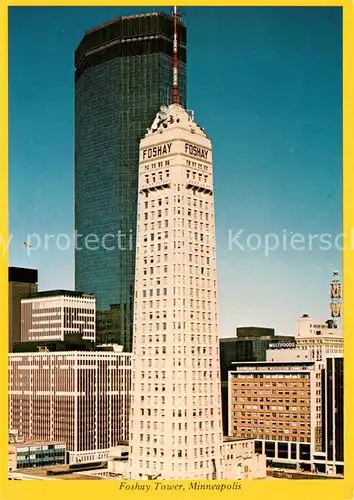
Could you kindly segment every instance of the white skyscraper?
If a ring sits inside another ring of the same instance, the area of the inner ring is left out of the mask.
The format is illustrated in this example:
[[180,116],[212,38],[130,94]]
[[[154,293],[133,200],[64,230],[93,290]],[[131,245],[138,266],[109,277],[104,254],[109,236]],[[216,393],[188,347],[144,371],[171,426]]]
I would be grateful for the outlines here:
[[159,113],[140,145],[138,216],[138,238],[136,263],[135,304],[130,431],[130,450],[129,475],[132,479],[147,478],[176,479],[188,478],[209,479],[222,479],[222,436],[219,358],[218,309],[216,275],[215,232],[212,159],[211,142],[189,114],[179,104],[171,104]]

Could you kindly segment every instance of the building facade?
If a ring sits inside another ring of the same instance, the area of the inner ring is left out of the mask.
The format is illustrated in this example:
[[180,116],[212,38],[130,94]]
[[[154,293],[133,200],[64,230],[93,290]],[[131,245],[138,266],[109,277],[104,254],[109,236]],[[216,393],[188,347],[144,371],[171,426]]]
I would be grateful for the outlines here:
[[96,299],[92,295],[69,291],[57,290],[55,291],[39,292],[30,298],[21,300],[21,342],[39,342],[64,341],[65,337],[70,336],[76,336],[88,341],[95,342],[96,318]]
[[325,361],[327,357],[339,357],[343,356],[344,344],[342,331],[339,327],[333,328],[332,321],[328,321],[321,324],[311,319],[307,314],[297,320],[296,347],[303,349],[310,353],[313,360],[326,362]]
[[132,401],[130,425],[130,475],[132,479],[155,477],[174,479],[190,478],[209,479],[222,477],[222,433],[217,293],[212,158],[211,143],[204,132],[181,106],[173,104],[156,115],[155,121],[140,145],[140,158],[137,261],[136,266]]
[[[317,472],[323,472],[327,474],[343,474],[343,413],[338,414],[335,427],[331,423],[343,396],[340,361],[327,360],[328,366],[324,368],[322,363],[306,359],[306,353],[301,350],[290,350],[270,354],[272,361],[247,363],[234,363],[234,370],[229,373],[229,434],[238,437],[246,437],[255,439],[255,452],[266,454],[268,467]],[[330,447],[333,451],[334,436],[338,436],[338,448],[336,457],[327,452],[326,442],[331,443]],[[333,374],[328,370],[333,361],[336,367],[337,394],[333,387]],[[291,351],[302,359],[289,361]],[[326,399],[331,391],[330,402]]]
[[234,480],[235,479],[262,479],[266,477],[266,456],[263,454],[255,452],[255,443],[253,439],[241,438],[223,437],[223,458],[224,462],[223,466],[224,474],[224,479]]
[[321,373],[322,381],[322,454],[314,458],[320,458],[324,456],[326,460],[326,467],[325,469],[322,462],[317,461],[316,466],[317,470],[324,472],[343,474],[344,470],[344,402],[343,398],[344,392],[344,368],[343,357],[332,357],[325,360],[326,364]]
[[66,447],[64,442],[45,442],[34,440],[15,443],[10,443],[8,447],[9,453],[9,472],[23,469],[54,466],[66,464]]
[[237,337],[220,338],[220,362],[221,380],[223,429],[224,435],[227,435],[229,427],[228,394],[228,373],[233,367],[233,362],[266,361],[267,357],[267,350],[272,345],[284,346],[284,344],[289,344],[295,346],[294,341],[294,337],[275,335],[274,329],[257,327],[243,327],[237,329]]
[[109,449],[128,438],[128,424],[131,375],[131,354],[119,351],[113,352],[66,352],[15,353],[9,355],[9,428],[17,430],[25,439],[49,441],[59,440],[65,443],[68,451],[70,463],[93,462],[107,458]]
[[14,343],[21,342],[21,298],[28,297],[37,292],[38,286],[38,270],[14,267],[9,267],[9,276],[8,274],[9,287],[9,352],[12,352]]
[[[122,344],[126,350],[131,352],[133,320],[138,181],[139,157],[139,142],[152,122],[161,104],[170,102],[171,97],[173,38],[173,19],[169,15],[154,12],[149,14],[121,17],[86,32],[75,53],[75,228],[79,237],[75,257],[75,288],[95,294],[97,301],[97,310],[106,311],[113,304],[120,308],[117,317],[118,327],[112,342]],[[179,46],[178,50],[179,70],[179,88],[181,103],[186,104],[186,27],[178,21]],[[92,244],[92,234],[95,240]]]

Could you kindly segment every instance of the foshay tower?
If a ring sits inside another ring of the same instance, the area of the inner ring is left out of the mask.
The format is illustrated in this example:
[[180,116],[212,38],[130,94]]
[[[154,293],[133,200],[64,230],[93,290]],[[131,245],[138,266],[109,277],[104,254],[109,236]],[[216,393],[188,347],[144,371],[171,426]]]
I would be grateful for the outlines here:
[[[218,308],[217,300],[212,150],[210,139],[178,102],[176,69],[174,75],[174,97],[171,106],[162,107],[140,144],[138,211],[133,350],[129,475],[131,479],[147,478],[174,479],[192,478],[205,479],[222,478],[222,434],[219,359]],[[177,38],[175,29],[175,53],[177,53]],[[177,13],[175,8],[175,25],[177,22]]]

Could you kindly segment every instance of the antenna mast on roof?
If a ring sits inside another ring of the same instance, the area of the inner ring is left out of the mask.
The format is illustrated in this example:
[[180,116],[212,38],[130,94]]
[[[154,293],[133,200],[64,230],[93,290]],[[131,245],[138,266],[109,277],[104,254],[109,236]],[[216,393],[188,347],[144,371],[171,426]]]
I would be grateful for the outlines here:
[[178,51],[177,28],[177,23],[180,17],[178,10],[176,5],[173,11],[174,26],[173,49],[173,104],[178,104],[179,99],[178,96]]

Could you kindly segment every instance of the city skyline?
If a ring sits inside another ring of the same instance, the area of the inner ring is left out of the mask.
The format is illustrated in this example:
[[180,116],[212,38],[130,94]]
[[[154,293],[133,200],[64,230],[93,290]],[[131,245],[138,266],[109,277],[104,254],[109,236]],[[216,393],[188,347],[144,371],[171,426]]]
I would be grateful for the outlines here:
[[[329,318],[328,289],[333,269],[340,268],[341,255],[339,251],[272,251],[267,258],[263,250],[243,252],[235,247],[229,250],[229,233],[244,229],[244,234],[276,233],[280,238],[284,229],[291,233],[336,235],[341,232],[341,15],[340,9],[277,9],[215,8],[213,15],[208,8],[185,9],[188,34],[188,103],[196,112],[196,118],[206,129],[213,142],[214,156],[217,250],[221,337],[234,335],[235,327],[248,324],[275,327],[277,333],[290,334],[295,331],[295,319],[304,312],[321,321]],[[72,234],[73,228],[73,123],[73,52],[84,31],[117,15],[150,11],[147,9],[88,9],[36,9],[37,39],[31,39],[25,57],[20,54],[26,34],[25,25],[19,39],[17,29],[21,28],[29,9],[10,9],[10,86],[10,232],[15,234],[10,251],[10,264],[39,268],[39,289],[73,288],[73,248],[66,251],[51,250],[34,252],[29,259],[22,246],[27,233]],[[27,75],[26,86],[38,87],[29,105],[22,99],[20,79],[27,66],[32,64],[38,58],[34,79]],[[40,59],[54,50],[56,33],[66,45],[55,52],[57,65],[41,66]],[[217,27],[219,22],[223,23],[223,32],[215,45],[208,39],[210,30]],[[50,30],[54,22],[56,29],[40,57],[39,46]],[[35,108],[39,118],[32,124],[33,133],[28,140],[26,119],[32,119]],[[47,84],[60,74],[57,94]],[[65,165],[64,172],[55,175],[47,170],[58,167]],[[52,93],[61,97],[50,110]],[[231,35],[237,37],[229,48],[225,43]],[[57,116],[60,123],[51,130],[49,126]],[[54,195],[61,190],[67,194],[55,200]],[[234,80],[225,73],[234,67]],[[225,58],[218,57],[218,47],[224,50]],[[205,86],[205,74],[211,79]],[[46,15],[50,25],[43,22]],[[57,162],[52,158],[59,152]],[[55,130],[61,141],[57,142]]]

